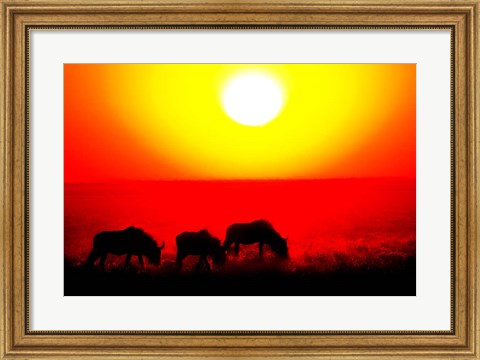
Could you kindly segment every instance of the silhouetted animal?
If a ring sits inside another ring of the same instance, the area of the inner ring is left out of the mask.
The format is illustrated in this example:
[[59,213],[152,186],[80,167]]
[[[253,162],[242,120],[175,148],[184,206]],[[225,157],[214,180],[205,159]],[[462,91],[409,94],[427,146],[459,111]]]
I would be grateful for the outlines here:
[[223,264],[225,261],[225,251],[221,244],[220,240],[214,237],[206,230],[202,230],[197,232],[184,232],[176,236],[177,254],[176,262],[179,270],[181,268],[183,259],[190,255],[196,255],[200,256],[196,269],[197,272],[203,263],[209,271],[210,267],[207,257],[210,256],[215,264]]
[[138,257],[141,267],[144,268],[143,256],[147,257],[149,263],[156,265],[160,265],[161,251],[165,246],[164,242],[160,248],[153,238],[141,229],[131,226],[123,230],[115,231],[106,231],[95,234],[93,242],[93,248],[86,262],[86,267],[92,267],[97,259],[100,258],[100,266],[104,271],[105,262],[108,254],[121,255],[127,254],[124,267],[128,267],[132,254]]
[[263,257],[263,245],[266,244],[270,246],[272,250],[282,257],[288,257],[287,238],[282,238],[269,222],[265,220],[258,220],[248,223],[238,223],[230,225],[227,229],[226,234],[226,238],[224,243],[224,247],[227,251],[234,242],[234,252],[238,256],[240,244],[250,244],[259,243],[259,256]]

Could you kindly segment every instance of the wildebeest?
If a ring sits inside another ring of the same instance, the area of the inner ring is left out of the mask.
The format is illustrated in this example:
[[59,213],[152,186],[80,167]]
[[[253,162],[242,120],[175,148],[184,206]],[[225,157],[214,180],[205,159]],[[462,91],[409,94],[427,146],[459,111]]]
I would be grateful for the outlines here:
[[269,245],[271,249],[281,257],[288,257],[287,238],[282,238],[269,222],[265,220],[258,220],[248,223],[238,223],[230,225],[227,229],[226,234],[226,238],[224,243],[224,247],[227,251],[234,243],[234,252],[238,256],[240,244],[250,244],[259,243],[259,256],[263,257],[263,245],[265,244]]
[[209,271],[210,269],[210,265],[207,258],[209,256],[212,258],[214,263],[220,265],[225,262],[225,251],[219,239],[212,236],[206,229],[196,232],[184,232],[176,236],[177,254],[176,261],[178,270],[180,269],[184,258],[190,255],[194,255],[200,256],[196,269],[197,272],[203,263]]
[[105,262],[108,254],[121,255],[127,254],[124,267],[128,267],[132,254],[138,257],[141,267],[144,268],[143,256],[147,257],[149,263],[159,266],[161,255],[161,251],[165,246],[164,242],[160,248],[153,238],[141,229],[131,226],[123,230],[115,231],[104,231],[99,233],[94,236],[93,244],[93,248],[86,262],[86,266],[90,268],[94,265],[95,261],[100,257],[100,265],[102,270],[104,270]]

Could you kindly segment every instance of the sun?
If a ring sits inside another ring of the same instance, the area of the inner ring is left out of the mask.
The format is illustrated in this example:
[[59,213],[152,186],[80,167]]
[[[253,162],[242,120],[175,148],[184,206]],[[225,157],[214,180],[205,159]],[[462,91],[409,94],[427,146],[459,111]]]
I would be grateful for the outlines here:
[[284,105],[284,96],[281,85],[272,77],[263,73],[243,73],[232,78],[227,84],[222,95],[222,103],[224,111],[235,121],[241,124],[249,126],[260,126],[265,124],[277,117]]

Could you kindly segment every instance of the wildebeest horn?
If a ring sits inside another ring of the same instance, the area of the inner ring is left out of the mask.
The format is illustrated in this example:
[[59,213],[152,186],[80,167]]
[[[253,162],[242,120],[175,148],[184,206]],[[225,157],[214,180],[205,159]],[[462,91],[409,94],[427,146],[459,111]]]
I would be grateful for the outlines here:
[[158,249],[162,250],[165,246],[165,242],[163,240],[162,246]]

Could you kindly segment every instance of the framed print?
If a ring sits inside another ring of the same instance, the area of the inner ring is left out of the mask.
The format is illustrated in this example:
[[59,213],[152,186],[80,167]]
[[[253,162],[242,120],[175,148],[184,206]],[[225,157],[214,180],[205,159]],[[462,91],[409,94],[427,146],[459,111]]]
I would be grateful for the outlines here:
[[[329,295],[415,295],[415,64],[64,64],[64,295]],[[105,135],[108,131],[110,139],[107,145]],[[123,120],[119,113],[129,114]]]
[[19,1],[0,1],[2,8],[2,157],[2,323],[1,358],[71,357],[76,358],[258,357],[345,358],[479,358],[478,269],[478,1],[397,3],[389,1],[373,2],[242,2],[74,1]]

